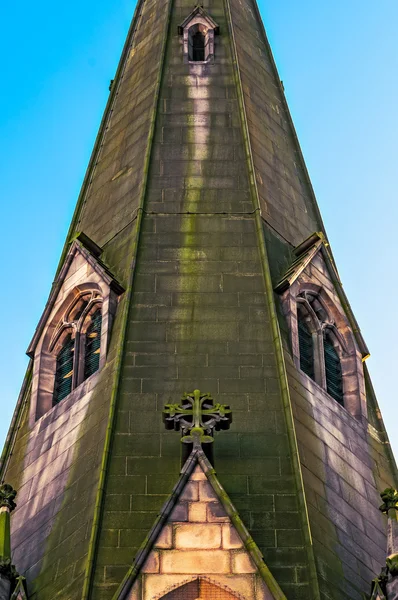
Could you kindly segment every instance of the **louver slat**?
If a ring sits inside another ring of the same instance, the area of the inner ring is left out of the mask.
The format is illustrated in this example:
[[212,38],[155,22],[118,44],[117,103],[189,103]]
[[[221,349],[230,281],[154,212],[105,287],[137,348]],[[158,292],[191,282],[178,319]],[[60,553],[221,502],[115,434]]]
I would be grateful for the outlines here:
[[339,357],[330,339],[327,336],[324,341],[325,370],[326,374],[327,391],[336,401],[343,405],[343,384],[342,371]]
[[300,360],[300,369],[310,377],[313,379],[315,378],[314,361],[313,339],[311,334],[302,318],[299,318],[298,323],[299,342]]
[[71,334],[68,334],[64,341],[63,346],[57,356],[53,400],[53,405],[57,404],[71,392],[72,388],[73,365],[74,351],[74,341]]
[[86,379],[98,370],[100,358],[100,345],[101,333],[102,317],[101,308],[98,308],[92,316],[92,320],[87,330],[86,335],[84,371],[84,379]]

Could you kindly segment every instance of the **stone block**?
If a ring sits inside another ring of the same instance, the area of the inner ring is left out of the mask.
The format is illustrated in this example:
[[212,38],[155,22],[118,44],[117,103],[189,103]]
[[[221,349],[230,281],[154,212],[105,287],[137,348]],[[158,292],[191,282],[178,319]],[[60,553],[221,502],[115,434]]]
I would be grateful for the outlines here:
[[229,552],[221,550],[187,550],[183,551],[173,550],[162,554],[161,559],[161,573],[199,574],[222,573],[226,574],[230,572],[230,559]]
[[230,520],[226,513],[222,505],[218,502],[210,502],[207,506],[207,520],[210,522],[225,522]]
[[206,480],[204,481],[200,481],[199,484],[199,500],[202,501],[207,502],[211,501],[218,500],[218,498],[215,493],[213,488],[210,483]]
[[155,551],[152,551],[149,556],[145,562],[143,567],[142,570],[143,573],[159,573],[160,566],[159,553]]
[[207,521],[207,502],[195,502],[189,504],[188,513],[188,520],[191,522],[201,522],[203,523]]
[[199,499],[199,486],[198,482],[194,481],[189,481],[184,488],[182,493],[180,497],[180,501],[198,501]]
[[258,570],[247,552],[239,552],[232,555],[232,567],[233,573],[239,574],[248,573],[254,573]]
[[180,549],[215,549],[221,547],[221,525],[211,525],[206,523],[202,524],[189,523],[189,524],[176,526],[175,531],[175,548]]
[[159,536],[156,541],[155,546],[155,548],[164,549],[168,549],[172,548],[172,526],[170,525],[166,525],[162,530]]
[[230,524],[222,524],[222,547],[227,550],[243,548],[243,543],[234,526]]
[[174,522],[184,522],[188,521],[188,504],[186,503],[178,503],[174,508],[169,518],[169,521]]
[[190,478],[191,481],[203,481],[207,480],[206,476],[203,471],[199,465],[197,465],[194,470]]

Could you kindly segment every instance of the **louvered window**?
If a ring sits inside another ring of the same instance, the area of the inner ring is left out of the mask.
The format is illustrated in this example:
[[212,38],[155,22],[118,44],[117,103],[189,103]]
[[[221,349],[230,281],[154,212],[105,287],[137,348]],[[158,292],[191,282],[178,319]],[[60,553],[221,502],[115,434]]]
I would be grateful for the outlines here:
[[311,333],[308,328],[308,327],[303,318],[299,315],[298,324],[299,350],[300,354],[300,369],[310,377],[315,380],[314,357],[314,353],[313,338]]
[[102,312],[99,306],[92,315],[90,324],[86,333],[84,367],[84,379],[89,377],[99,369],[100,354],[101,326],[102,324]]
[[57,356],[53,400],[54,405],[58,403],[70,393],[72,389],[75,342],[70,332],[64,339],[62,347]]
[[192,47],[191,51],[192,55],[192,60],[196,62],[205,60],[205,37],[200,30],[195,33],[191,36]]
[[326,380],[327,392],[338,402],[343,406],[343,381],[341,364],[340,359],[330,337],[326,334],[324,341],[324,350],[325,364]]

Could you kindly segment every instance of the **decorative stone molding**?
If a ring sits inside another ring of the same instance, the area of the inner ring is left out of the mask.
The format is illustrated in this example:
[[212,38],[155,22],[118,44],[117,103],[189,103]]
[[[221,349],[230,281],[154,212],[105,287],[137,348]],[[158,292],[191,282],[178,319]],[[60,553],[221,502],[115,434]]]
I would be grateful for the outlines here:
[[12,486],[8,484],[2,484],[0,487],[0,511],[4,509],[8,512],[12,512],[16,508],[16,504],[14,500],[17,494],[16,490],[14,490]]
[[5,578],[11,581],[17,578],[18,577],[18,573],[14,565],[12,564],[11,559],[4,559],[0,558],[0,577]]
[[[387,540],[387,551],[386,566],[379,577],[373,582],[372,595],[372,600],[398,600],[398,492],[392,488],[386,488],[380,495],[383,502],[379,508],[382,513],[387,515],[388,519]],[[375,595],[378,588],[380,589],[379,595]],[[380,595],[385,593],[385,596]]]
[[163,412],[163,420],[167,430],[182,431],[183,435],[181,439],[182,443],[193,444],[194,449],[202,445],[200,444],[212,443],[214,440],[213,435],[214,431],[225,430],[229,429],[232,419],[232,411],[228,405],[224,405],[217,403],[214,405],[213,399],[209,393],[204,394],[197,390],[188,394],[184,394],[180,403],[165,405]]
[[395,489],[391,488],[387,488],[387,489],[383,491],[380,495],[383,503],[379,508],[382,513],[388,515],[389,511],[392,510],[398,511],[398,493]]

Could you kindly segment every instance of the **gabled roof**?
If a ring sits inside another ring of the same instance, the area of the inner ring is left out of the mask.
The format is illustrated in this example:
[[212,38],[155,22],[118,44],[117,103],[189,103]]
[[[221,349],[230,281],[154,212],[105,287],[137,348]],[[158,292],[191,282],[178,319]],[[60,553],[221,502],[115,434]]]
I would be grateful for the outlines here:
[[118,294],[122,293],[124,289],[114,276],[106,265],[101,261],[100,256],[103,250],[82,232],[79,232],[70,243],[70,247],[63,264],[53,285],[46,305],[31,342],[27,350],[27,355],[33,358],[36,346],[55,303],[64,280],[74,258],[77,253],[81,254],[91,266],[109,286],[113,290]]
[[329,244],[322,232],[315,232],[294,249],[294,254],[296,257],[274,288],[277,293],[281,294],[287,290],[298,278],[320,251],[328,269],[331,280],[334,284],[344,310],[349,321],[364,360],[369,357],[369,351],[361,333],[359,326],[353,313],[341,281],[331,253]]
[[237,511],[218,479],[214,469],[201,448],[193,450],[182,469],[180,476],[174,488],[155,521],[153,526],[143,543],[136,556],[134,562],[114,596],[112,600],[127,600],[130,596],[133,587],[160,534],[166,525],[172,512],[183,493],[186,486],[197,465],[202,470],[230,521],[241,539],[246,551],[257,569],[257,573],[262,579],[275,600],[287,600],[264,561],[261,552],[246,528]]
[[322,234],[316,233],[295,248],[294,253],[297,258],[292,263],[275,287],[275,291],[278,293],[282,293],[288,289],[311,262],[323,245],[324,242],[321,237]]
[[198,15],[207,21],[210,28],[214,29],[216,34],[220,33],[219,32],[219,26],[209,14],[202,6],[197,6],[184,21],[179,25],[178,29],[178,33],[181,35],[186,26]]

